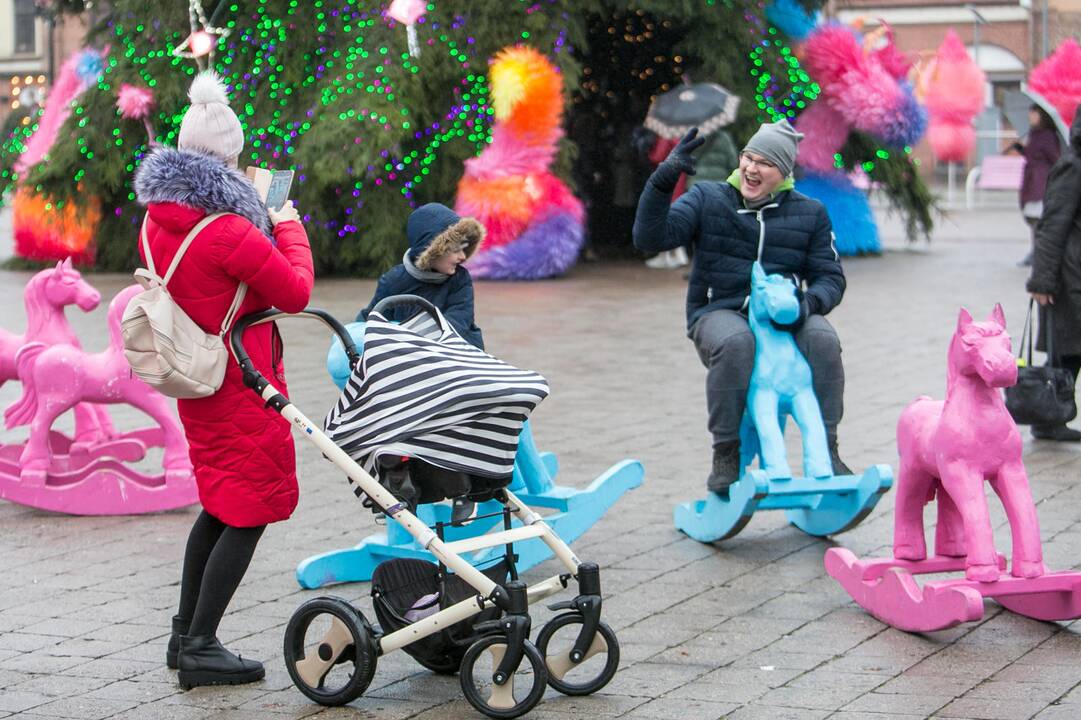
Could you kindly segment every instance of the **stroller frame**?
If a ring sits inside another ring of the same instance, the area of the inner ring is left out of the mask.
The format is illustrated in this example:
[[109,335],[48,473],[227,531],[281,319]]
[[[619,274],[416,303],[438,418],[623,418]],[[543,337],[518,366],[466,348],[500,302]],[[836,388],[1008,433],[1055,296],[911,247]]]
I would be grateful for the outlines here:
[[[531,710],[542,697],[546,683],[568,695],[588,695],[606,685],[618,667],[618,644],[611,629],[600,620],[601,600],[599,569],[595,563],[583,563],[541,517],[505,488],[499,499],[520,520],[522,526],[447,543],[333,441],[255,368],[243,346],[242,335],[247,328],[285,317],[319,319],[340,337],[353,368],[361,358],[346,328],[326,311],[310,307],[297,314],[270,309],[239,318],[230,334],[230,346],[241,370],[244,384],[312,441],[329,461],[345,472],[358,498],[366,494],[442,564],[474,589],[477,594],[388,634],[378,636],[357,609],[334,597],[328,600],[350,607],[360,618],[342,617],[343,608],[326,610],[335,618],[317,653],[290,664],[290,633],[295,623],[291,620],[286,639],[287,669],[300,690],[321,704],[342,705],[360,696],[371,681],[377,657],[399,649],[495,606],[503,613],[498,620],[476,624],[474,631],[483,638],[467,650],[460,673],[463,690],[471,705],[493,718],[515,718]],[[504,545],[513,553],[512,543],[533,538],[542,539],[566,570],[530,586],[514,578],[500,586],[471,564],[462,554]],[[556,603],[550,609],[568,611],[549,622],[538,637],[537,648],[528,640],[531,626],[528,606],[563,591],[576,578],[579,592],[575,600]],[[473,683],[471,666],[483,649],[491,651],[494,667],[491,695],[485,699]],[[574,684],[563,681],[567,672],[602,651],[609,656],[601,675],[587,682]],[[571,650],[555,657],[545,657],[551,634],[560,626],[576,622],[582,625]],[[356,668],[347,687],[339,692],[323,691],[322,680],[333,666],[352,659]],[[518,702],[513,695],[513,677],[524,658],[533,664],[533,687],[526,698]],[[322,602],[325,609],[327,598],[317,598],[302,605],[294,615],[294,622],[309,604]],[[415,304],[428,305],[426,301],[411,296]],[[364,629],[371,635],[367,638],[357,636]],[[501,644],[491,640],[502,636]]]

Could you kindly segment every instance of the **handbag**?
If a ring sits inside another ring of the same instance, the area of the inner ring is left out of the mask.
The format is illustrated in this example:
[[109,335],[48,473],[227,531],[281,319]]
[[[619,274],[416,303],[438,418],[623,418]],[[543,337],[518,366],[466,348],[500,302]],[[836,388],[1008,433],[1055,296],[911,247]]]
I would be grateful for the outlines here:
[[202,229],[226,213],[216,213],[207,216],[192,228],[178,249],[163,277],[157,275],[147,236],[145,218],[140,234],[148,268],[135,270],[135,279],[146,289],[131,299],[122,317],[121,329],[125,355],[135,376],[166,396],[185,399],[206,397],[215,393],[223,383],[228,357],[224,336],[235,318],[246,294],[247,284],[239,284],[218,335],[208,334],[190,318],[168,293],[167,285],[189,246]]
[[1060,357],[1055,353],[1053,315],[1050,310],[1044,314],[1047,324],[1047,364],[1041,367],[1033,367],[1032,361],[1034,299],[1030,304],[1021,340],[1021,346],[1018,357],[1018,379],[1015,385],[1005,389],[1006,407],[1016,423],[1028,425],[1043,426],[1061,425],[1075,418],[1077,411],[1074,392],[1074,379],[1070,370],[1058,366]]

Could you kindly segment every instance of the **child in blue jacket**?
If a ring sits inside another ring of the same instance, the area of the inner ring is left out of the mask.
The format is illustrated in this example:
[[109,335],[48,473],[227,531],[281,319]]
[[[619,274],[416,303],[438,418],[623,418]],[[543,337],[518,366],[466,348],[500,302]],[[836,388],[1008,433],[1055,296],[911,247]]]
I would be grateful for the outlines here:
[[[471,276],[463,264],[474,252],[487,234],[484,227],[472,217],[461,218],[452,210],[438,203],[429,203],[414,211],[407,221],[407,234],[410,246],[400,264],[392,268],[381,276],[371,303],[357,315],[357,321],[366,321],[369,314],[378,302],[389,296],[407,294],[420,296],[435,305],[463,339],[480,349],[484,347],[481,331],[474,321],[474,297]],[[403,321],[417,310],[413,307],[400,307],[388,310],[387,319]]]

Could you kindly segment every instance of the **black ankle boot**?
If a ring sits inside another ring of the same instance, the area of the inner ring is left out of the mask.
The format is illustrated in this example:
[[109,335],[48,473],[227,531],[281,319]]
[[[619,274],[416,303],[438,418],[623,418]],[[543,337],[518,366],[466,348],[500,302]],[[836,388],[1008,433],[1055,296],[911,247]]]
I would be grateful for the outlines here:
[[186,690],[197,686],[242,684],[258,681],[266,675],[263,665],[259,661],[246,660],[232,653],[223,647],[216,637],[208,635],[198,636],[185,635],[180,638],[178,658],[179,674],[178,679],[181,686]]
[[853,474],[852,470],[839,457],[837,436],[831,434],[828,438],[828,446],[833,474],[834,476],[849,475]]
[[740,461],[740,445],[738,441],[724,442],[714,445],[711,471],[707,481],[707,489],[711,492],[722,494],[727,493],[730,486],[739,479],[741,470]]
[[1050,426],[1032,426],[1031,432],[1034,438],[1044,440],[1049,440],[1061,442],[1081,442],[1081,432],[1068,427],[1064,422],[1062,424]]
[[170,669],[178,669],[177,659],[179,648],[179,642],[180,636],[188,633],[190,625],[190,619],[182,619],[178,614],[172,617],[172,631],[167,645],[166,658],[167,667]]

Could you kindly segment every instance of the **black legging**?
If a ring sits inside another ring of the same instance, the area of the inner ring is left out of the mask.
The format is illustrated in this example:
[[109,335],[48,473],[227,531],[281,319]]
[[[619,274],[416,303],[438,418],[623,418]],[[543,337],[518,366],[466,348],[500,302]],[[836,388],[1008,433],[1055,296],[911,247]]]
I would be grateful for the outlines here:
[[226,525],[203,510],[195,522],[189,535],[184,559],[178,615],[183,619],[190,619],[189,635],[216,635],[218,626],[233,595],[248,568],[258,542],[266,526],[239,528]]
[[1059,365],[1062,367],[1070,370],[1076,382],[1076,380],[1081,370],[1081,355],[1062,355],[1059,360]]

